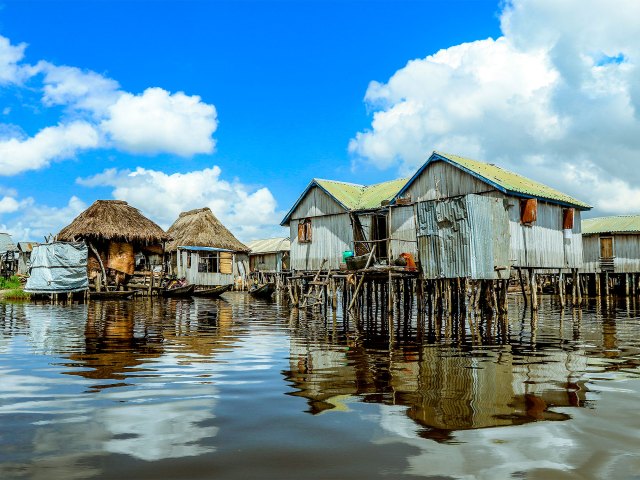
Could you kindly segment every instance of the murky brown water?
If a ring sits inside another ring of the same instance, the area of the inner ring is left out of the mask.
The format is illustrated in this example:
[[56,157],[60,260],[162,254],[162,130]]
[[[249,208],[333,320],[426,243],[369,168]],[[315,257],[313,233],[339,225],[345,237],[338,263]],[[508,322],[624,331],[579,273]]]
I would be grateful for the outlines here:
[[241,293],[228,293],[220,300],[140,300],[67,306],[0,303],[0,478],[50,479],[119,478],[233,479],[498,478],[640,478],[640,304],[591,305],[583,310],[560,312],[552,299],[545,297],[538,318],[533,318],[513,299],[508,323],[446,320],[397,328],[392,341],[382,325],[363,325],[291,312],[278,304],[255,300]]

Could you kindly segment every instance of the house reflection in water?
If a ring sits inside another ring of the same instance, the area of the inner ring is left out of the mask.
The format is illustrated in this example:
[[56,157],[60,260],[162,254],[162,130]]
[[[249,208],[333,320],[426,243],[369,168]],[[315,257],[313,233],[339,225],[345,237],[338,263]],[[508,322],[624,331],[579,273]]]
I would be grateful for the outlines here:
[[586,388],[580,377],[587,367],[587,359],[576,352],[550,347],[537,351],[529,345],[498,345],[474,348],[447,346],[441,344],[399,347],[391,350],[368,346],[359,341],[348,344],[329,344],[325,341],[294,336],[291,341],[290,371],[283,373],[297,391],[290,394],[308,399],[309,414],[340,410],[350,400],[406,407],[406,415],[414,421],[419,435],[438,441],[451,441],[455,431],[522,424],[541,420],[560,421],[569,419],[570,415],[554,410],[559,407],[584,407]]

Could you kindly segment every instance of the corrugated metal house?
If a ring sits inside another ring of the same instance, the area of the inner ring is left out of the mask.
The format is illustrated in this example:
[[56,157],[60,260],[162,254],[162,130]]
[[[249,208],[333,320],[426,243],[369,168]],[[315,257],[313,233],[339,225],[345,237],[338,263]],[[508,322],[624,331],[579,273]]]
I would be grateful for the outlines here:
[[434,152],[427,161],[397,194],[397,198],[411,199],[415,208],[420,264],[425,278],[448,278],[465,277],[475,279],[492,279],[507,278],[512,267],[559,271],[567,271],[582,267],[582,246],[580,212],[592,208],[587,204],[545,185],[494,165],[449,154]]
[[8,272],[13,273],[17,270],[18,254],[17,248],[11,237],[8,233],[0,232],[0,273],[5,274]]
[[582,221],[583,248],[584,264],[582,271],[586,273],[601,273],[605,272],[618,273],[640,273],[640,215],[621,215],[588,219]]
[[170,256],[170,270],[179,277],[184,277],[189,284],[206,286],[233,285],[238,277],[244,278],[248,272],[248,247],[239,241],[213,214],[209,208],[202,208],[181,213],[179,217],[166,233],[172,238],[166,249]]
[[[376,250],[378,259],[387,257],[387,240],[391,232],[391,245],[392,259],[397,254],[415,249],[415,227],[411,208],[402,215],[394,215],[398,209],[382,206],[395,198],[408,179],[400,179],[369,186],[321,179],[313,179],[284,218],[281,225],[290,227],[291,250],[290,254],[291,270],[316,270],[321,267],[323,259],[327,260],[324,268],[338,269],[345,251],[354,251],[357,255],[367,252],[373,241],[377,245]],[[414,242],[403,242],[404,235],[412,238]],[[403,227],[408,231],[403,233]]]
[[286,237],[270,238],[271,239],[254,240],[246,245],[250,249],[249,256],[249,268],[251,272],[257,271],[264,272],[278,272],[287,271],[289,268],[290,239]]
[[34,246],[39,244],[36,242],[18,242],[17,249],[18,247],[18,268],[17,272],[20,274],[27,274],[31,263],[31,254]]

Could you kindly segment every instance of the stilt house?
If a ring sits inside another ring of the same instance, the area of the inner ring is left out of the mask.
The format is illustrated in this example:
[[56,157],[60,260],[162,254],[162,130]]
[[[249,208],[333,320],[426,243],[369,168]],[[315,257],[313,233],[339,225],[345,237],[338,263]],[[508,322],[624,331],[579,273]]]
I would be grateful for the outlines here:
[[392,203],[397,203],[398,198],[410,199],[414,204],[417,242],[422,273],[425,279],[450,278],[464,278],[489,280],[509,278],[511,268],[531,269],[556,272],[574,270],[582,267],[581,212],[590,209],[589,205],[552,188],[495,165],[448,154],[435,152],[398,193]]
[[17,272],[24,275],[28,273],[29,268],[31,264],[30,260],[33,247],[37,245],[37,242],[18,242],[17,249],[18,247],[18,268]]
[[[343,259],[343,252],[349,251],[359,255],[367,254],[375,244],[375,255],[378,260],[387,261],[390,254],[393,259],[402,252],[415,251],[415,228],[412,208],[402,209],[391,208],[390,201],[396,198],[408,180],[404,178],[369,186],[321,179],[313,179],[284,218],[280,225],[290,227],[291,253],[291,269],[302,271],[319,270],[322,266],[325,259],[324,269],[338,270]],[[403,202],[398,200],[397,205]]]
[[290,246],[290,239],[286,237],[273,238],[253,241],[246,244],[250,250],[249,255],[249,266],[251,272],[278,273],[289,270]]
[[17,271],[18,257],[18,250],[10,235],[8,233],[0,232],[0,275],[12,275]]
[[170,255],[170,270],[178,276],[186,278],[189,284],[207,286],[232,285],[238,277],[244,279],[248,271],[248,256],[249,248],[238,240],[213,214],[209,208],[202,208],[181,213],[179,217],[169,229],[167,233],[173,238],[167,246],[167,251]]
[[[616,280],[619,285],[629,285],[631,278],[631,284],[637,288],[637,276],[640,272],[640,215],[623,215],[586,219],[582,221],[582,226],[584,261],[583,273],[587,274],[593,285],[593,280],[603,274]],[[601,282],[597,282],[595,290],[599,290]]]
[[[108,285],[125,285],[134,272],[135,264],[135,255],[139,252],[145,255],[162,254],[164,243],[170,238],[158,225],[144,216],[135,208],[120,200],[98,200],[73,220],[73,222],[58,233],[57,240],[70,242],[83,240],[89,248],[88,273],[90,281],[100,278]],[[107,281],[103,280],[106,275]]]

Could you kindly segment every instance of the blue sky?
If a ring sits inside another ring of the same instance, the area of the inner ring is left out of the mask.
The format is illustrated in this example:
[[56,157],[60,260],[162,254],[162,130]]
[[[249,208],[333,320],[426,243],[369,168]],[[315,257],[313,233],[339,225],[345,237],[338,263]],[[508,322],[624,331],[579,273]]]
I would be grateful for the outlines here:
[[596,213],[613,214],[640,210],[637,168],[640,132],[635,107],[640,98],[636,69],[638,28],[633,23],[637,1],[621,2],[619,12],[610,12],[605,1],[568,1],[559,6],[549,0],[479,1],[242,1],[118,1],[114,2],[4,1],[0,15],[0,91],[0,228],[25,241],[56,232],[97,198],[124,198],[166,228],[181,211],[206,205],[243,240],[281,234],[278,222],[313,176],[369,184],[410,174],[435,148],[497,163],[556,187],[598,206]]

